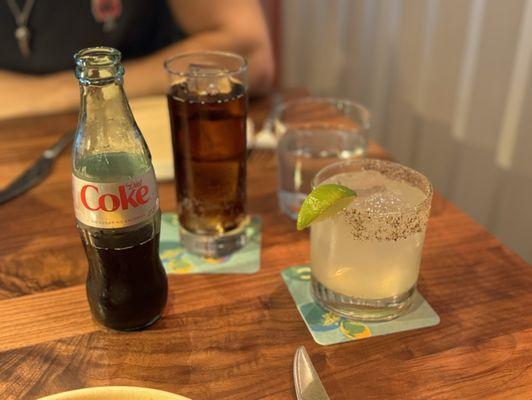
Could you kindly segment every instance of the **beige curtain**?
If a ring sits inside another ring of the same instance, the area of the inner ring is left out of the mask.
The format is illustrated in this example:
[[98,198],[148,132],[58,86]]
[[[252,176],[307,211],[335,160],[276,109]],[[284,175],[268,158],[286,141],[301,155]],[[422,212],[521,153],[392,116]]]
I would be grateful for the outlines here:
[[369,107],[374,119],[373,137],[398,160],[427,174],[439,190],[528,261],[532,261],[532,0],[284,0],[282,4],[282,68],[283,86],[306,86],[313,94],[345,97],[357,100]]

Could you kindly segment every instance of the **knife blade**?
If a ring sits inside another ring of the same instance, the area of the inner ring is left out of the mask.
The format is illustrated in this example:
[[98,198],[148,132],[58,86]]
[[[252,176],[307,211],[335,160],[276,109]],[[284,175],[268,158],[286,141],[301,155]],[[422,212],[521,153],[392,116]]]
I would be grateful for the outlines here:
[[12,199],[24,193],[45,179],[49,174],[56,159],[62,151],[73,139],[75,132],[66,132],[56,143],[46,150],[43,153],[39,159],[31,166],[20,175],[4,189],[0,191],[0,204],[3,204]]
[[331,400],[325,390],[306,350],[302,345],[296,350],[293,368],[295,388],[297,400]]

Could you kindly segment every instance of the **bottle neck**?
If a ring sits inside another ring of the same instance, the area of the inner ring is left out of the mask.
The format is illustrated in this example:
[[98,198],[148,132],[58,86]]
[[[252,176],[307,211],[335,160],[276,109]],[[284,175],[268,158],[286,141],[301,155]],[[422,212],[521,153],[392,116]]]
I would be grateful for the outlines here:
[[97,123],[108,127],[114,123],[118,123],[122,126],[126,123],[133,123],[133,117],[120,79],[104,85],[80,84],[81,97],[80,120],[87,124]]
[[100,47],[81,50],[76,55],[76,75],[80,84],[81,104],[73,155],[73,170],[77,176],[86,180],[105,182],[115,182],[123,180],[124,176],[130,177],[140,175],[151,167],[150,155],[145,142],[135,122],[125,95],[122,83],[124,70],[120,62],[120,53],[115,49]]

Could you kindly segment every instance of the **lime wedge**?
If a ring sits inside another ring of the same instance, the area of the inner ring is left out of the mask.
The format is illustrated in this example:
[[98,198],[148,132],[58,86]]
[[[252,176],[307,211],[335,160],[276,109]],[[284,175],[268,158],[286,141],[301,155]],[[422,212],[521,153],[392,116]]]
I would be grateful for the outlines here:
[[297,222],[297,229],[302,230],[308,227],[313,221],[324,213],[333,206],[342,200],[356,196],[356,193],[352,190],[344,186],[336,184],[324,184],[314,189],[305,199],[299,211]]

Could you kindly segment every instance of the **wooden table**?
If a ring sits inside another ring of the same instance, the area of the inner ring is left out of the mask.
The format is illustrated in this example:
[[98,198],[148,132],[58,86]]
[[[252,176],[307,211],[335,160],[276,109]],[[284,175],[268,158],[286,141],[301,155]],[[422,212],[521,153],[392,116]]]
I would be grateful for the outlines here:
[[[249,166],[249,209],[263,217],[262,268],[254,275],[170,275],[169,303],[163,319],[147,331],[135,333],[109,333],[92,323],[85,297],[84,286],[87,264],[75,226],[71,200],[70,157],[64,153],[47,181],[19,198],[0,207],[0,399],[31,399],[69,389],[105,385],[137,385],[172,391],[194,399],[293,399],[292,358],[297,347],[305,344],[332,399],[532,399],[532,268],[440,195],[436,194],[425,243],[419,289],[442,318],[439,326],[325,347],[314,344],[279,274],[283,268],[309,261],[308,232],[296,232],[293,222],[280,212],[276,203],[275,161]],[[4,186],[63,133],[75,126],[77,116],[71,114],[0,122],[0,186]],[[174,185],[164,183],[160,188],[162,211],[175,210]],[[253,104],[253,114],[258,121],[269,107],[265,101]],[[374,145],[370,153],[377,156],[386,155]]]

